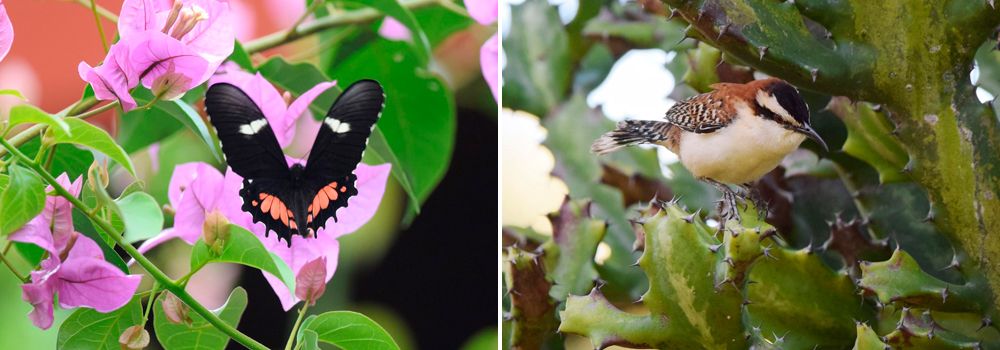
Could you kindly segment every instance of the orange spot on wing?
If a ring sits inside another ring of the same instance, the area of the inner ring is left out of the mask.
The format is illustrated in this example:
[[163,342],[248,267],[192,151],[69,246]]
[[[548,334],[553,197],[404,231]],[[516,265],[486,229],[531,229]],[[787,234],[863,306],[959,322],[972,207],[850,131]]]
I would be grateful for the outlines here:
[[281,222],[287,226],[288,224],[288,214],[287,216],[288,211],[286,210],[282,210],[280,213],[280,218]]
[[263,199],[263,201],[261,205],[261,208],[262,212],[267,213],[270,209],[274,201],[274,197],[272,196],[267,196],[267,197]]
[[346,192],[347,189],[346,186],[342,186],[340,189],[341,192]]
[[271,215],[274,220],[278,220],[280,216],[281,213],[284,213],[284,207],[283,203],[279,200],[275,199],[271,208],[270,213]]
[[250,203],[254,206],[257,207],[259,204],[260,203],[256,200],[254,200]]
[[297,225],[296,225],[295,221],[290,221],[288,224],[289,228],[295,230],[297,229]]
[[326,194],[327,198],[328,196],[331,201],[336,201],[338,197],[338,194],[334,188],[328,187],[324,187],[323,190]]
[[263,200],[264,199],[267,197],[271,196],[270,195],[266,193],[260,193],[259,195],[259,199]]

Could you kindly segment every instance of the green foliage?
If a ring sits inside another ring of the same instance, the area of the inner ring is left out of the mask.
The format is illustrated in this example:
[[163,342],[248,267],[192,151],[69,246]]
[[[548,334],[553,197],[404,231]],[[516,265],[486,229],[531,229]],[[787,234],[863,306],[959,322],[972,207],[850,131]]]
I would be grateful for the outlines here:
[[[153,306],[153,324],[157,339],[163,348],[172,350],[179,349],[203,349],[207,350],[218,349],[225,349],[230,339],[227,335],[212,326],[202,316],[192,313],[188,314],[191,322],[177,324],[170,321],[165,314],[162,302],[166,295],[160,294]],[[248,304],[247,293],[243,288],[238,287],[232,291],[225,304],[212,312],[229,325],[236,327],[239,323],[242,315]]]
[[[379,325],[366,316],[359,313],[348,311],[332,311],[310,317],[303,321],[299,335],[300,342],[312,337],[302,333],[310,331],[315,333],[318,340],[338,347],[344,350],[399,350],[398,346],[389,334]],[[306,347],[316,348],[314,344],[307,344]]]
[[286,263],[279,257],[268,251],[263,245],[258,238],[244,228],[230,223],[228,237],[225,236],[221,249],[217,252],[210,247],[201,239],[197,241],[192,249],[191,258],[191,271],[197,270],[209,263],[222,262],[235,263],[255,268],[269,273],[283,281],[290,290],[295,290],[295,278]]
[[143,192],[133,192],[116,200],[121,212],[125,230],[124,232],[125,240],[129,242],[135,242],[148,239],[161,232],[164,220],[163,214],[155,199],[151,196]]
[[90,148],[104,154],[116,162],[134,176],[135,172],[131,159],[122,147],[116,143],[107,132],[91,124],[76,118],[66,118],[65,121],[69,126],[69,131],[67,132],[57,128],[49,128],[48,130],[51,134],[53,142],[59,144],[72,144]]
[[25,123],[34,123],[48,125],[48,126],[58,128],[62,131],[68,133],[70,132],[69,125],[62,119],[51,115],[31,105],[18,105],[10,108],[10,118],[9,120],[10,126],[13,126]]
[[56,348],[62,350],[82,349],[113,350],[120,349],[119,336],[129,327],[140,324],[142,317],[142,309],[138,297],[134,299],[120,309],[107,313],[101,313],[89,308],[78,308],[63,323],[58,332],[58,340]]
[[41,212],[45,204],[45,186],[41,178],[31,171],[20,166],[12,165],[9,169],[9,177],[6,177],[7,183],[0,197],[0,234],[5,236],[14,232],[30,221]]
[[[204,120],[190,104],[181,99],[166,101],[158,101],[150,108],[157,113],[168,115],[176,119],[193,132],[208,146],[216,160],[221,162],[223,158],[221,154],[221,149],[211,131]],[[154,95],[149,90],[143,89],[137,89],[134,96],[138,104],[146,104],[154,100]],[[150,128],[155,132],[156,128]],[[150,124],[150,126],[155,126],[155,124]],[[132,116],[133,119],[138,116]]]
[[[439,77],[410,50],[407,44],[378,38],[362,47],[359,51],[343,60],[333,63],[326,71],[329,76],[346,83],[366,78],[382,81],[386,96],[385,108],[377,125],[384,137],[384,145],[376,137],[370,140],[369,147],[385,161],[392,162],[395,175],[398,167],[412,187],[412,195],[422,203],[443,177],[451,159],[456,121],[455,103],[451,92],[443,80]],[[392,161],[393,154],[397,161]]]
[[543,0],[528,0],[517,6],[511,6],[511,23],[517,23],[503,40],[506,56],[505,78],[502,92],[506,106],[541,116],[546,115],[562,101],[571,80],[567,69],[570,65],[569,46],[566,32],[561,23],[556,9]]

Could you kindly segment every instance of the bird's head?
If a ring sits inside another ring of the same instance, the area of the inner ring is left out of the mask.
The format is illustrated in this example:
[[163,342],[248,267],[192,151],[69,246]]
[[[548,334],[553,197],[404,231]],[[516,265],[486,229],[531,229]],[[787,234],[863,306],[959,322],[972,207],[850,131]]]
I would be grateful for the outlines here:
[[828,150],[826,143],[810,126],[810,117],[808,107],[796,89],[785,81],[778,79],[773,78],[756,81],[750,84],[757,85],[754,99],[756,104],[755,108],[762,116],[771,120],[794,132],[800,133],[816,142],[826,150]]

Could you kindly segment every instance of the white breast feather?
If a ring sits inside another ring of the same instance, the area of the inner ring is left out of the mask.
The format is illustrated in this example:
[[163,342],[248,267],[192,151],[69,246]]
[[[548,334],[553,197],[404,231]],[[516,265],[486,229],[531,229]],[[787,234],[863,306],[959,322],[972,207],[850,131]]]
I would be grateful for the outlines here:
[[745,103],[737,106],[737,115],[731,123],[715,132],[699,134],[693,133],[683,133],[680,139],[680,161],[696,177],[707,177],[724,183],[739,184],[755,181],[776,167],[786,155],[796,149],[806,136],[784,128],[775,122],[752,115],[752,111]]

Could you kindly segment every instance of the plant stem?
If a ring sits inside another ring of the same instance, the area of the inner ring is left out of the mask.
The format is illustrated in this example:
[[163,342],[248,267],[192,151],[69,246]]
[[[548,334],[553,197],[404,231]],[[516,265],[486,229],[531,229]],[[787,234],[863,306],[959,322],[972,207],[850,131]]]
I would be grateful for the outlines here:
[[5,251],[4,254],[0,254],[0,259],[16,277],[24,283],[27,283],[31,280],[26,276],[21,275],[7,258]]
[[6,140],[0,139],[0,144],[16,157],[30,167],[55,189],[56,193],[65,198],[75,207],[88,215],[92,221],[108,234],[115,242],[153,277],[166,290],[171,292],[216,328],[229,336],[234,340],[251,349],[260,350],[267,350],[266,346],[249,337],[223,321],[191,296],[184,288],[173,281],[134,247],[126,242],[120,233],[107,221],[91,214],[90,208],[56,181],[54,177],[31,160]]
[[113,108],[119,105],[119,101],[115,99],[115,101],[94,109],[71,117],[85,119],[104,112]]
[[[46,124],[35,124],[10,138],[9,142],[16,147],[19,147],[39,134],[46,128]],[[90,108],[98,103],[97,99],[90,98],[92,99],[83,99],[75,104],[73,107],[69,108],[68,113],[73,117],[84,119],[91,117],[99,113],[85,112]],[[7,150],[5,149],[0,149],[0,156],[6,155]],[[106,111],[102,108],[113,108],[106,105],[101,107],[101,112]],[[108,105],[117,105],[117,100]]]
[[152,307],[153,307],[153,302],[157,296],[158,282],[154,280],[153,286],[152,286],[150,294],[148,298],[146,308],[144,311],[142,320],[141,325],[145,325],[148,320],[148,316]]
[[295,323],[294,324],[288,339],[286,343],[285,350],[291,350],[298,331],[298,329],[308,309],[309,305],[309,301],[303,301],[303,306],[299,309],[299,314]]
[[[95,4],[94,8],[95,7],[98,14],[106,19],[115,23],[119,22],[118,21],[118,16],[112,12],[101,6]],[[86,7],[91,7],[92,2],[85,0],[76,0],[77,3],[82,5]]]
[[107,40],[104,33],[103,26],[101,23],[101,19],[98,13],[95,0],[90,0],[90,8],[93,13],[100,38],[104,52],[108,52],[109,48],[107,42]]
[[[281,30],[246,43],[244,47],[248,54],[252,54],[279,46],[327,29],[348,24],[360,24],[369,22],[382,17],[383,13],[370,8],[337,13],[294,27],[290,30]],[[409,9],[415,9],[439,4],[439,0],[415,0],[402,3],[403,6]]]

